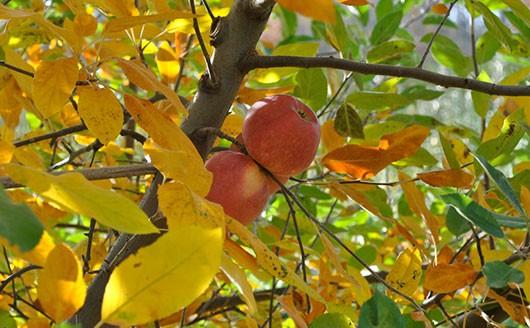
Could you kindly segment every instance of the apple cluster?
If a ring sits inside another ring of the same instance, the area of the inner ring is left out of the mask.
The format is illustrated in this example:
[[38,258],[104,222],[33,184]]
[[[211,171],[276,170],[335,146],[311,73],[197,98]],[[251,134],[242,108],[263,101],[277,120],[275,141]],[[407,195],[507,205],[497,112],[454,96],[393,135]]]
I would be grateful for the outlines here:
[[213,175],[213,180],[211,188],[206,198],[223,206],[225,213],[242,223],[247,225],[257,218],[264,208],[270,195],[281,188],[270,175],[274,175],[281,183],[285,183],[290,177],[298,174],[308,168],[315,156],[320,139],[320,125],[314,112],[305,104],[293,96],[281,94],[266,97],[253,104],[248,111],[244,120],[241,135],[237,138],[244,144],[249,156],[233,148],[215,154],[207,161],[205,166]]

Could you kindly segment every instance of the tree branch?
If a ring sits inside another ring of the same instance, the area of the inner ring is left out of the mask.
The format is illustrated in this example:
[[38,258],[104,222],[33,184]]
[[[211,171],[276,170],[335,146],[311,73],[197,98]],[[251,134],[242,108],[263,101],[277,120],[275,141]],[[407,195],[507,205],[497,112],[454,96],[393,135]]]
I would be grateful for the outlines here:
[[530,96],[530,86],[502,85],[480,81],[471,78],[450,76],[433,72],[417,67],[406,67],[378,64],[371,64],[331,57],[312,57],[290,56],[262,56],[253,54],[249,54],[240,61],[240,68],[246,72],[259,68],[290,67],[311,68],[320,67],[331,68],[354,72],[367,75],[380,75],[410,78],[427,82],[448,88],[456,88],[472,90],[492,95],[507,96]]

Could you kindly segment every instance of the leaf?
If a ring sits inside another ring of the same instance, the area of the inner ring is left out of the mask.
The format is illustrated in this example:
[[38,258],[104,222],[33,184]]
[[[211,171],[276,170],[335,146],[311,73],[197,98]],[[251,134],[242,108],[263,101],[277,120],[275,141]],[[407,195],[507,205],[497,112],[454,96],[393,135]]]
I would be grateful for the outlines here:
[[390,41],[384,42],[376,46],[371,48],[367,53],[366,58],[369,63],[379,63],[389,59],[395,58],[399,58],[400,55],[404,53],[409,53],[413,51],[415,47],[415,44],[409,41],[401,40],[392,40]]
[[347,139],[337,133],[334,126],[335,126],[334,120],[330,119],[324,123],[321,127],[321,142],[326,152],[329,152],[343,146]]
[[309,4],[303,0],[278,0],[277,2],[286,8],[308,17],[318,20],[325,21],[333,24],[335,21],[335,14],[334,5],[332,0],[314,0]]
[[[437,34],[433,42],[431,50],[433,56],[437,62],[453,70],[458,76],[465,76],[472,71],[472,62],[470,58],[466,56],[464,56],[457,44],[450,38],[440,34]],[[421,39],[422,42],[429,42],[433,36],[431,32]]]
[[384,327],[402,328],[406,327],[404,318],[396,304],[388,297],[376,290],[375,289],[373,297],[363,304],[360,311],[359,322],[359,327],[368,328],[386,328]]
[[389,12],[384,16],[378,20],[374,27],[370,36],[370,41],[372,45],[376,45],[389,40],[396,32],[399,28],[403,15],[403,9],[397,9]]
[[349,104],[343,104],[338,110],[336,116],[334,120],[334,129],[340,136],[364,139],[363,123],[360,117],[356,111],[354,107]]
[[488,30],[501,42],[511,50],[517,45],[517,41],[513,39],[511,30],[505,25],[502,22],[498,17],[494,15],[487,6],[479,1],[473,1],[472,3],[473,7],[483,15],[484,22]]
[[[485,119],[491,105],[491,95],[475,91],[471,91],[471,94],[474,106],[475,112],[483,119]],[[488,75],[485,71],[482,71],[477,78],[477,80],[491,83],[492,82]]]
[[[420,251],[415,247],[409,247],[399,254],[394,265],[388,274],[385,280],[393,287],[402,293],[408,296],[412,296],[417,291],[422,274],[422,264]],[[399,294],[392,293],[391,296],[395,299],[400,299]]]
[[465,287],[471,284],[475,280],[477,273],[469,263],[456,263],[446,264],[442,263],[435,265],[431,263],[427,268],[423,283],[423,287],[436,293],[449,293]]
[[64,105],[68,100],[73,90],[78,79],[78,62],[76,58],[72,57],[60,58],[50,61],[46,60],[41,61],[35,72],[32,87],[32,97],[37,107],[45,119],[48,118],[61,111]]
[[38,218],[25,203],[17,204],[12,203],[5,191],[0,186],[0,235],[12,245],[16,246],[22,253],[33,249],[39,242],[43,233],[44,228],[42,223]]
[[[439,240],[439,223],[437,218],[431,212],[427,207],[425,201],[425,194],[416,186],[415,182],[412,181],[408,182],[404,182],[400,184],[407,201],[413,213],[424,221],[432,236],[433,241],[436,245]],[[409,176],[400,171],[399,176],[400,181],[404,181],[411,180]]]
[[469,189],[474,179],[474,176],[459,168],[455,169],[451,169],[438,171],[434,171],[426,173],[421,173],[417,174],[417,177],[424,182],[432,186],[437,187],[449,187],[464,188]]
[[108,22],[103,30],[103,33],[112,33],[122,31],[136,26],[143,25],[148,23],[152,23],[165,21],[177,19],[190,19],[200,17],[203,15],[195,15],[191,13],[173,10],[159,14],[136,16],[126,16],[113,19]]
[[124,118],[122,106],[111,90],[106,87],[100,88],[96,86],[80,86],[76,88],[79,95],[78,108],[79,115],[83,120],[89,131],[93,133],[104,145],[116,139],[120,132],[124,122]]
[[436,3],[438,4],[433,5],[432,10],[433,13],[441,15],[445,15],[448,11],[448,9],[446,5],[441,3]]
[[519,198],[506,177],[503,173],[495,168],[485,159],[479,155],[475,155],[475,158],[484,169],[497,186],[512,205],[517,209],[519,213],[524,216],[525,214],[520,202]]
[[518,284],[522,283],[525,279],[523,272],[517,269],[512,267],[505,263],[497,260],[485,263],[482,269],[483,274],[487,279],[487,285],[493,288],[502,288],[507,286],[511,281]]
[[478,155],[482,156],[494,166],[504,162],[511,154],[525,133],[522,124],[525,115],[523,109],[521,108],[505,118],[500,132],[498,136],[481,144],[478,148],[476,152]]
[[451,145],[451,144],[442,133],[439,133],[439,137],[445,157],[451,169],[458,169],[460,168],[460,164],[458,160],[455,152]]
[[448,208],[446,215],[446,225],[449,231],[455,236],[459,236],[466,232],[472,230],[465,216],[462,215],[452,206]]
[[340,313],[325,313],[315,318],[308,327],[311,328],[351,328],[355,327],[354,324],[349,317],[344,314]]
[[238,266],[224,253],[222,259],[221,269],[241,294],[243,299],[247,305],[249,314],[252,315],[258,313],[258,309],[255,297],[254,298],[253,290],[244,271]]
[[82,12],[75,15],[73,29],[76,34],[80,36],[89,36],[94,35],[97,29],[98,23],[96,18],[92,15]]
[[370,4],[371,3],[366,0],[339,0],[340,3],[344,5],[355,6],[360,6],[368,4]]
[[148,91],[156,91],[162,93],[176,109],[179,112],[187,115],[187,111],[176,92],[171,89],[159,81],[155,74],[145,66],[143,64],[140,60],[125,60],[118,57],[118,65],[120,66],[127,77],[131,82]]
[[528,26],[530,26],[530,10],[527,5],[520,0],[500,0],[503,2],[507,5],[512,9],[513,13],[523,20],[526,24]]
[[359,92],[353,93],[348,96],[346,102],[353,104],[357,108],[368,110],[376,110],[376,111],[389,109],[390,108],[395,108],[409,104],[411,102],[408,97],[398,94],[393,93],[375,92],[370,92],[367,91],[363,92]]
[[357,145],[348,145],[334,150],[327,154],[322,160],[322,164],[331,170],[340,173],[346,173],[355,178],[369,178],[373,176],[393,162],[412,155],[418,150],[423,142],[429,134],[429,130],[421,126],[415,125],[392,134],[385,135],[380,139],[378,147],[372,147]]
[[158,229],[149,221],[145,213],[139,209],[135,203],[121,195],[97,186],[88,181],[81,173],[68,173],[57,176],[52,175],[33,169],[14,164],[10,164],[6,166],[10,177],[16,182],[27,186],[44,199],[55,204],[63,210],[94,218],[99,222],[116,230],[133,234],[158,233]]
[[180,182],[174,181],[160,186],[158,192],[160,209],[167,218],[167,222],[169,229],[179,229],[181,226],[194,225],[210,228],[224,227],[224,213],[222,207],[215,203],[208,201],[194,193],[190,187]]
[[454,194],[441,195],[442,200],[447,204],[453,206],[457,212],[469,221],[491,235],[498,238],[503,238],[504,234],[499,224],[488,210],[481,206],[470,198],[462,194],[452,193]]
[[112,272],[103,297],[101,317],[103,322],[115,325],[139,325],[166,317],[186,306],[202,294],[209,285],[220,265],[223,245],[224,236],[222,228],[208,229],[204,227],[183,225],[177,229],[171,229],[152,244],[142,248],[135,254],[127,258]]
[[86,286],[83,277],[83,273],[80,261],[77,258],[71,248],[62,243],[58,243],[48,256],[43,269],[39,274],[39,283],[37,288],[38,300],[44,311],[57,322],[63,321],[69,318],[77,312],[83,305],[85,301],[86,291]]
[[171,150],[160,146],[148,138],[143,147],[145,153],[149,156],[154,166],[167,178],[183,182],[191,188],[196,193],[201,196],[206,196],[210,188],[213,179],[212,175],[205,167],[203,163],[195,152],[191,153],[180,150]]
[[392,210],[388,204],[387,196],[384,191],[374,186],[364,186],[352,184],[343,184],[333,183],[331,186],[345,193],[349,197],[361,206],[361,207],[375,216],[393,224],[392,214]]
[[300,99],[315,111],[323,107],[327,101],[327,80],[321,68],[311,68],[299,71],[296,76],[296,86],[294,90],[293,95]]

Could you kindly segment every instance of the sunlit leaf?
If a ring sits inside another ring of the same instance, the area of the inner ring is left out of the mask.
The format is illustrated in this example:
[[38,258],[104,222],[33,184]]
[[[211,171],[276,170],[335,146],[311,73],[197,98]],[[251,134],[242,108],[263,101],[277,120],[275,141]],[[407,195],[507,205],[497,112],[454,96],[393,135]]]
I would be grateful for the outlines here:
[[304,69],[297,73],[296,78],[296,86],[293,92],[293,95],[298,98],[315,111],[317,111],[325,105],[327,100],[327,80],[321,68]]
[[221,228],[208,229],[204,227],[183,225],[177,229],[171,229],[152,244],[143,248],[123,261],[112,273],[103,298],[101,317],[104,322],[116,325],[135,325],[142,324],[166,317],[191,303],[196,298],[206,289],[220,266],[224,234]]
[[171,103],[176,109],[179,112],[187,115],[187,111],[176,92],[171,89],[159,81],[156,75],[150,70],[139,60],[126,60],[118,58],[118,64],[122,69],[127,77],[131,82],[148,91],[157,91],[163,94]]
[[371,299],[365,302],[361,308],[359,320],[359,327],[376,328],[390,327],[399,328],[405,328],[406,326],[405,321],[396,304],[388,297],[377,290],[376,289]]
[[76,89],[79,95],[78,108],[78,112],[89,130],[104,144],[114,140],[119,135],[124,119],[122,106],[111,90],[106,87],[100,88],[96,86],[80,86]]
[[111,33],[116,32],[122,31],[129,28],[144,24],[177,19],[181,19],[186,18],[191,19],[195,17],[201,17],[198,15],[193,15],[192,13],[173,10],[159,14],[137,16],[129,17],[131,16],[126,16],[110,20],[105,26],[103,32]]
[[25,252],[34,248],[39,242],[43,233],[44,228],[42,223],[40,221],[27,205],[23,203],[15,204],[11,201],[1,186],[0,188],[0,236],[6,240],[12,245],[17,246],[21,252]]
[[60,243],[49,254],[43,269],[39,274],[39,282],[37,290],[39,302],[46,313],[52,317],[57,323],[67,319],[77,312],[85,302],[86,290],[81,263],[70,247]]
[[487,279],[487,283],[489,287],[496,288],[502,288],[507,286],[511,281],[518,284],[522,283],[525,279],[523,272],[516,268],[514,268],[505,263],[501,261],[492,261],[484,264],[482,271]]
[[450,264],[437,264],[439,265],[430,264],[427,268],[423,283],[423,287],[436,293],[449,293],[465,287],[471,284],[475,280],[477,273],[469,263],[452,263]]
[[[401,252],[398,256],[395,263],[385,280],[393,287],[402,293],[411,297],[418,288],[422,274],[422,262],[419,250],[414,247],[410,247]],[[392,293],[393,298],[399,299],[400,295]]]
[[123,232],[143,234],[150,233],[158,233],[158,229],[149,221],[145,213],[139,209],[135,203],[120,194],[99,187],[89,182],[81,173],[68,173],[57,176],[52,175],[33,169],[9,163],[7,169],[11,178],[15,181],[29,187],[40,196],[64,210],[94,218],[103,224]]
[[461,188],[470,188],[472,183],[475,177],[462,169],[456,168],[458,169],[451,169],[439,171],[434,171],[426,173],[420,173],[416,176],[421,180],[432,186],[438,187],[442,187],[447,186]]
[[346,138],[338,134],[334,126],[335,124],[333,120],[327,120],[321,127],[321,142],[327,152],[330,152],[344,145]]
[[335,14],[334,5],[332,0],[314,0],[309,4],[302,0],[278,0],[277,2],[283,6],[288,9],[309,17],[315,19],[325,21],[331,23],[335,23]]
[[72,92],[78,79],[78,62],[76,58],[70,57],[60,58],[49,61],[44,60],[40,63],[35,72],[33,83],[33,97],[35,104],[45,118],[47,118],[59,112],[68,99]]
[[252,287],[249,282],[244,270],[243,270],[234,263],[232,261],[227,255],[223,254],[222,260],[221,269],[227,276],[234,285],[238,289],[246,303],[249,308],[249,313],[252,315],[258,312],[258,309],[255,297],[254,296]]
[[88,36],[92,35],[96,32],[98,23],[97,19],[93,16],[85,13],[81,13],[76,15],[73,22],[74,24],[73,28],[75,33],[81,36]]
[[119,17],[126,16],[133,16],[138,15],[138,11],[135,5],[134,0],[115,0],[111,1],[101,0],[84,0],[85,3],[94,5],[95,7],[99,8],[108,14]]

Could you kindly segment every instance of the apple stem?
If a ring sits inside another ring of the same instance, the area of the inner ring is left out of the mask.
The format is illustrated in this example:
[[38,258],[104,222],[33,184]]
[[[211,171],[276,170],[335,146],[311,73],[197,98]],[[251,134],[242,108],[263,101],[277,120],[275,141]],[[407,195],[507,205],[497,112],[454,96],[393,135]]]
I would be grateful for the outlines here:
[[191,135],[196,136],[200,138],[206,138],[211,135],[215,135],[220,138],[223,139],[230,141],[231,143],[236,145],[241,151],[243,153],[248,156],[248,153],[244,145],[239,141],[235,138],[230,135],[229,135],[217,128],[211,127],[200,127],[193,131]]

